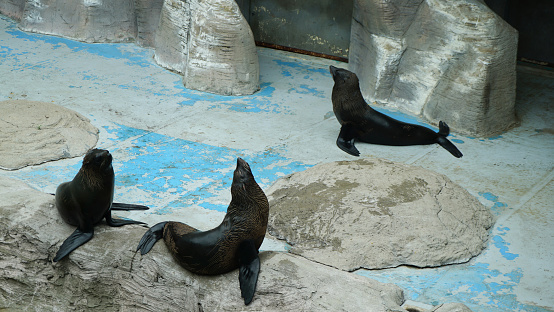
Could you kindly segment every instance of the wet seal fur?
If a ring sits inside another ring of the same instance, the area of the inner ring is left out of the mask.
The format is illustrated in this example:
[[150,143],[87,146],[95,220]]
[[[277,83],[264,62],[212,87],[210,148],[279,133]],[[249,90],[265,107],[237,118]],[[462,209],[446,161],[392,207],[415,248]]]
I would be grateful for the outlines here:
[[197,274],[208,275],[222,274],[239,268],[239,282],[242,296],[247,306],[252,300],[254,295],[260,267],[258,250],[264,240],[268,221],[269,206],[267,198],[262,190],[256,182],[247,162],[238,157],[231,187],[232,199],[222,223],[216,228],[206,231],[200,231],[188,225],[178,222],[162,222],[155,225],[144,234],[137,248],[143,255],[149,252],[158,239],[163,238],[170,252],[180,265],[189,271]]
[[56,207],[63,220],[68,224],[77,226],[76,230],[64,241],[53,260],[55,262],[59,261],[71,252],[91,239],[94,232],[94,225],[98,223],[105,218],[107,225],[117,227],[129,224],[144,224],[143,222],[128,220],[112,219],[111,210],[148,210],[147,206],[118,203],[112,203],[114,192],[114,173],[112,165],[112,156],[107,150],[92,149],[84,157],[82,166],[72,181],[63,183],[58,186],[55,195]]
[[402,122],[376,111],[365,102],[359,87],[359,81],[356,74],[347,70],[330,66],[330,71],[334,80],[334,85],[332,91],[333,112],[341,125],[341,129],[336,144],[340,149],[353,156],[360,156],[359,150],[354,146],[356,140],[367,143],[397,146],[439,144],[458,159],[464,155],[446,138],[449,134],[449,126],[440,120],[438,133],[426,127]]

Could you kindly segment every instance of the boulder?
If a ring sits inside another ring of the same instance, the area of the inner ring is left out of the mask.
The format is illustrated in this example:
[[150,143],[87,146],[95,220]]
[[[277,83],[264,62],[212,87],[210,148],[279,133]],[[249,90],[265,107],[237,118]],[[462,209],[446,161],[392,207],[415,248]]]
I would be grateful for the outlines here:
[[234,0],[210,0],[206,1],[192,0],[166,0],[163,5],[155,42],[155,60],[159,65],[182,74],[184,86],[191,89],[226,95],[245,95],[255,93],[259,88],[259,63],[253,35],[248,24]]
[[0,14],[6,15],[7,16],[19,22],[22,18],[26,0],[0,0]]
[[135,10],[137,22],[137,34],[136,43],[144,47],[153,47],[155,41],[156,31],[158,27],[163,3],[163,0],[135,0]]
[[374,158],[367,158],[354,161],[342,161],[318,165],[303,171],[278,179],[266,192],[270,205],[269,232],[278,238],[286,240],[292,247],[291,252],[315,261],[348,271],[353,271],[360,268],[379,269],[407,265],[419,267],[435,267],[443,265],[466,262],[480,253],[486,244],[493,221],[490,211],[464,189],[443,175],[421,168]]
[[25,31],[56,35],[86,42],[121,42],[134,41],[137,34],[137,29],[134,0],[120,0],[116,1],[96,0],[84,0],[80,1],[64,0],[35,0],[26,1],[22,18],[20,24],[20,28]]
[[384,105],[424,116],[435,125],[442,119],[456,132],[476,136],[490,136],[506,130],[515,124],[515,104],[517,31],[493,12],[480,0],[466,0],[453,2],[437,0],[412,0],[408,1],[392,0],[354,0],[349,57],[349,69],[358,75],[362,92],[369,102],[376,101]]
[[98,139],[98,129],[91,124],[87,118],[76,112],[52,103],[21,100],[0,101],[0,109],[2,113],[0,120],[0,168],[10,170],[18,169],[26,166],[39,164],[49,161],[75,157],[85,154],[91,148],[95,146]]

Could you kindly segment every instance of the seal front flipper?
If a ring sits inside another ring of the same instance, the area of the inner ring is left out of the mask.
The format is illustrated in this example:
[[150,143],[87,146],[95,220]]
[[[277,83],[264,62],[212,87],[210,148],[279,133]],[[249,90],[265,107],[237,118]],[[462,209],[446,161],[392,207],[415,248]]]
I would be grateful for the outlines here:
[[356,130],[348,124],[343,124],[336,142],[337,146],[342,150],[351,155],[359,157],[360,153],[354,145],[355,135]]
[[93,229],[89,232],[83,232],[77,228],[63,243],[53,260],[55,262],[59,261],[71,252],[88,241],[93,237]]
[[247,305],[252,301],[255,291],[260,268],[260,261],[257,250],[252,240],[246,240],[241,243],[238,248],[239,260],[239,282],[241,291],[241,295],[244,299],[245,306]]
[[127,211],[134,210],[149,210],[149,207],[141,205],[133,204],[119,203],[113,202],[111,206],[111,209],[114,210],[123,210]]
[[137,248],[136,251],[140,250],[142,255],[144,255],[150,251],[153,246],[159,239],[163,238],[163,232],[165,225],[169,222],[161,222],[151,227],[149,230],[148,229],[141,239]]
[[138,221],[130,220],[116,219],[112,219],[111,214],[111,209],[109,209],[104,216],[108,225],[113,227],[117,227],[130,224],[146,224],[146,223]]

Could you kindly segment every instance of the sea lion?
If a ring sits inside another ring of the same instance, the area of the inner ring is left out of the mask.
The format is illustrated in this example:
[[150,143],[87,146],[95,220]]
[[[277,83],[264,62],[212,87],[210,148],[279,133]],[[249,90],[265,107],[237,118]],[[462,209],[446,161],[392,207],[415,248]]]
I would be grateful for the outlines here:
[[438,133],[426,127],[398,121],[371,108],[365,101],[360,90],[358,77],[353,72],[343,69],[330,66],[330,71],[334,80],[334,85],[332,91],[333,112],[341,125],[341,129],[336,144],[340,149],[354,156],[359,156],[359,151],[354,145],[355,140],[375,144],[399,146],[412,145],[424,145],[438,143],[458,159],[464,155],[446,138],[449,134],[449,126],[440,120]]
[[208,275],[222,274],[240,267],[239,282],[242,296],[246,305],[251,302],[254,294],[260,267],[260,261],[258,255],[258,250],[263,241],[267,229],[269,206],[267,198],[255,180],[248,163],[242,159],[238,157],[231,187],[232,198],[222,223],[216,228],[206,231],[201,231],[180,222],[162,222],[155,225],[145,233],[139,243],[137,250],[141,250],[141,255],[148,253],[157,240],[163,238],[170,252],[180,265],[189,271],[197,274]]
[[110,210],[148,210],[147,206],[118,203],[112,204],[114,189],[114,173],[112,165],[112,156],[107,150],[92,149],[84,157],[81,168],[72,181],[60,184],[56,189],[55,200],[58,211],[64,221],[69,224],[77,226],[76,230],[64,241],[53,260],[57,262],[71,252],[91,239],[94,232],[94,226],[104,218],[109,226],[121,226],[129,224],[144,224],[143,222],[128,220],[112,219]]

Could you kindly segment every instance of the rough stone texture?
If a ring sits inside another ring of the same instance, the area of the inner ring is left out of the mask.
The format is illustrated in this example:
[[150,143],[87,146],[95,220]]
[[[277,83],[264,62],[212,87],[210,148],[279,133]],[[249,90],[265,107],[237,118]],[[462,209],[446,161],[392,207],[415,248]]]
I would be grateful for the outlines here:
[[354,161],[344,161],[318,165],[303,172],[299,172],[280,179],[266,191],[270,204],[269,232],[278,238],[285,239],[293,246],[291,252],[315,261],[350,271],[360,268],[375,269],[409,265],[420,267],[431,267],[464,262],[479,254],[485,246],[493,221],[491,213],[464,189],[442,175],[420,168],[373,158]]
[[0,268],[0,310],[17,311],[58,311],[75,310],[98,311],[326,311],[406,311],[399,306],[404,302],[402,290],[391,284],[386,284],[311,262],[301,257],[285,253],[261,252],[261,270],[254,299],[250,306],[244,306],[238,283],[238,270],[219,276],[202,276],[189,273],[175,262],[163,243],[158,243],[145,257],[135,252],[136,246],[147,228],[135,225],[116,228],[100,225],[96,227],[93,239],[70,254],[68,258],[57,263],[50,262],[62,242],[74,231],[74,227],[65,224],[57,214],[53,196],[34,190],[16,180],[0,177]]
[[349,68],[358,75],[362,92],[369,102],[376,101],[386,105],[422,115],[435,125],[440,120],[446,121],[453,131],[471,135],[488,136],[506,130],[515,123],[515,99],[517,32],[479,0],[467,0],[454,2],[437,0],[355,0],[353,14],[349,58]]
[[26,0],[0,0],[0,14],[2,14],[14,19],[14,20],[19,21],[20,21],[23,15]]
[[48,161],[74,157],[82,155],[91,148],[95,146],[98,139],[98,129],[91,124],[87,118],[73,111],[52,103],[21,100],[10,100],[0,102],[0,168],[9,170],[18,169],[26,166],[40,164]]
[[137,27],[134,6],[134,0],[120,0],[116,1],[96,0],[71,1],[65,0],[27,0],[24,9],[23,17],[20,23],[20,28],[25,31],[56,35],[62,36],[85,42],[117,42],[134,41],[137,33]]
[[140,45],[146,47],[153,47],[154,45],[156,33],[159,23],[161,11],[164,0],[135,0],[135,8],[137,23],[137,35],[136,42]]
[[236,2],[232,0],[210,0],[206,1],[192,0],[166,0],[163,5],[155,42],[155,59],[158,64],[169,69],[183,74],[183,82],[185,87],[192,89],[227,95],[240,95],[251,94],[259,89],[259,64],[253,35]]

